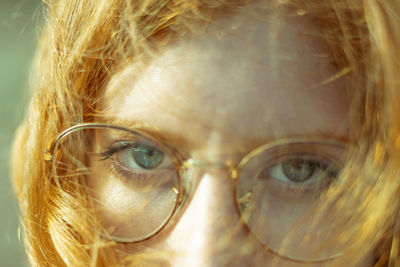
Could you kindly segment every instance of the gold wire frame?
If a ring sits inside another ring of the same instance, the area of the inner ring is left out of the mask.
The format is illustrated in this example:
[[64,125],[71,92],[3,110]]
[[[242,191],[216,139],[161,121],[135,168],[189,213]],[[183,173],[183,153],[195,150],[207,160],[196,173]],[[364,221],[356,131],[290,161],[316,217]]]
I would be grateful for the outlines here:
[[[155,231],[144,237],[137,240],[120,239],[112,238],[111,240],[121,243],[135,243],[144,241],[149,239],[156,235],[166,227],[172,219],[178,217],[182,210],[191,191],[187,183],[182,183],[181,173],[187,169],[194,167],[225,169],[229,171],[231,177],[234,181],[234,186],[233,195],[235,206],[240,218],[241,224],[247,228],[250,233],[254,235],[249,227],[242,217],[237,197],[236,196],[238,178],[244,166],[251,160],[265,151],[277,146],[283,145],[308,144],[319,144],[332,145],[347,148],[347,144],[340,140],[334,139],[315,137],[282,138],[268,142],[251,151],[241,159],[236,166],[229,162],[212,162],[183,157],[178,151],[167,144],[162,142],[150,135],[144,132],[106,123],[81,123],[65,130],[58,135],[50,144],[49,148],[44,156],[44,160],[50,163],[52,172],[56,177],[55,162],[55,156],[58,144],[67,136],[75,132],[85,129],[109,129],[120,130],[128,132],[150,140],[170,155],[175,167],[178,180],[178,188],[173,188],[173,190],[178,196],[174,207],[168,219]],[[330,261],[344,254],[344,251],[328,257],[313,259],[307,259],[294,257],[281,254],[263,243],[255,234],[255,238],[270,252],[282,258],[292,261],[302,263],[320,263]]]

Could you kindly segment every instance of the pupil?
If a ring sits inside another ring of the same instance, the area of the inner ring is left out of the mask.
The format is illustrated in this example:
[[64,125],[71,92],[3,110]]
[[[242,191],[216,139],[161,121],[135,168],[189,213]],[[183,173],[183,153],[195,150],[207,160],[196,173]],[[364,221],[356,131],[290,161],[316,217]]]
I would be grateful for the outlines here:
[[161,164],[164,157],[164,153],[161,151],[153,147],[146,145],[143,144],[136,146],[132,153],[133,153],[133,157],[136,163],[141,167],[145,169],[152,169],[157,167]]
[[297,183],[306,181],[307,180],[311,177],[315,171],[315,170],[318,165],[318,163],[309,160],[299,159],[290,159],[282,163],[282,168],[284,173],[288,179],[292,181]]

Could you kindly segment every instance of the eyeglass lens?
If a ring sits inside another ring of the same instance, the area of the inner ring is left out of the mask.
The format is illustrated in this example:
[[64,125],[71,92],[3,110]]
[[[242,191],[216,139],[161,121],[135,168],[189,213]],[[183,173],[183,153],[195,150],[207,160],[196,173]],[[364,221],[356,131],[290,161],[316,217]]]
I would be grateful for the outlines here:
[[[326,202],[324,193],[342,171],[346,148],[331,142],[289,142],[266,146],[241,162],[236,184],[236,202],[242,221],[259,241],[275,252],[286,257],[310,260],[333,256],[345,250],[346,242],[332,242],[347,222],[344,218],[333,219],[328,213],[317,213],[320,206]],[[69,179],[84,176],[85,188],[93,204],[96,216],[102,228],[100,232],[105,238],[122,242],[135,242],[150,238],[165,226],[173,214],[178,204],[180,185],[181,184],[177,159],[159,143],[134,131],[104,127],[87,127],[70,133],[59,140],[56,146],[53,164],[53,169],[59,179]]]

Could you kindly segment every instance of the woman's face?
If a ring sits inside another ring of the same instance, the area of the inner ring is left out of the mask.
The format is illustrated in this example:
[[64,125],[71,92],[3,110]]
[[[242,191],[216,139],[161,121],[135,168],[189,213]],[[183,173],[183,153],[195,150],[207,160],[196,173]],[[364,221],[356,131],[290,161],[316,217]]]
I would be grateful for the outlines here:
[[[203,34],[188,34],[172,45],[162,48],[157,56],[144,64],[133,64],[112,79],[99,103],[103,116],[101,120],[130,128],[137,124],[145,125],[157,130],[157,135],[161,135],[164,142],[191,157],[200,160],[236,163],[251,150],[267,142],[288,137],[322,137],[346,140],[348,133],[348,106],[344,82],[340,78],[326,83],[337,71],[331,61],[327,48],[320,39],[311,34],[312,23],[304,17],[294,17],[277,20],[271,15],[263,15],[263,19],[257,18],[257,6],[250,6],[236,15],[214,20]],[[296,265],[300,263],[285,260],[269,252],[254,238],[250,238],[245,226],[241,225],[233,196],[234,185],[228,170],[209,167],[201,167],[192,173],[192,192],[183,210],[167,227],[150,239],[138,244],[142,247],[148,247],[156,251],[167,251],[173,254],[167,261],[173,266],[217,266],[226,261],[235,266],[268,265],[279,259],[284,266]],[[125,196],[117,190],[120,186],[117,180],[99,180],[91,182],[97,193],[96,197],[105,202],[119,203]],[[137,244],[120,246],[128,253],[137,252]],[[224,248],[215,244],[229,235],[229,246]],[[247,257],[234,252],[248,245]],[[362,266],[370,263],[370,259],[366,259]]]

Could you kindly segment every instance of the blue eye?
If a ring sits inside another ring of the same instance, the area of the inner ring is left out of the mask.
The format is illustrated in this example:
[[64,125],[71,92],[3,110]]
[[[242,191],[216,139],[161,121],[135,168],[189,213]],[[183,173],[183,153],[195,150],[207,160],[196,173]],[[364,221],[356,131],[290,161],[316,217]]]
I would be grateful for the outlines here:
[[122,141],[117,143],[116,143],[106,151],[99,154],[104,157],[101,159],[105,160],[111,157],[114,157],[114,163],[120,166],[129,171],[134,172],[148,170],[148,171],[169,168],[173,166],[172,160],[160,149],[153,145],[146,142],[139,141],[135,142]]
[[165,153],[153,146],[143,143],[138,143],[133,145],[133,147],[126,148],[119,153],[121,154],[119,157],[123,164],[134,169],[137,166],[136,165],[144,169],[148,169],[148,170],[156,168],[160,166],[164,159]]
[[168,183],[176,173],[173,161],[170,156],[159,147],[147,140],[135,140],[125,141],[116,141],[103,152],[98,154],[105,163],[107,173],[103,174],[110,179],[119,179],[136,190],[147,190],[150,188],[160,186],[163,184]]
[[300,184],[319,183],[325,183],[329,182],[336,177],[338,173],[338,169],[333,162],[326,162],[327,159],[323,160],[298,156],[280,160],[278,163],[267,168],[262,171],[264,174],[263,176],[275,179],[282,182],[288,182]]
[[283,172],[287,178],[288,179],[293,182],[298,183],[304,182],[311,178],[315,172],[318,167],[319,169],[320,165],[318,162],[310,160],[304,159],[298,158],[300,159],[292,159],[286,160],[280,164]]

